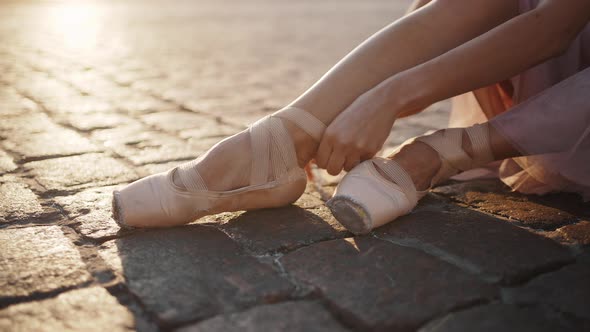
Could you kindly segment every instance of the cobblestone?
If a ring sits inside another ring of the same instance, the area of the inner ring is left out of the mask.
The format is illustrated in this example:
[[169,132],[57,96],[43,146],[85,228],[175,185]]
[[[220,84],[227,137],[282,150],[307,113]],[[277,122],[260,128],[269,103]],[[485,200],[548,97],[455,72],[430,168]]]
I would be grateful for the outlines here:
[[9,138],[13,134],[27,135],[30,134],[41,133],[49,131],[56,131],[60,129],[45,113],[30,113],[25,115],[3,118],[0,124],[1,136],[5,139]]
[[10,135],[12,136],[3,142],[4,148],[20,156],[20,161],[24,162],[33,160],[46,159],[50,157],[56,157],[80,154],[99,151],[100,149],[85,138],[73,131],[61,128],[57,128],[54,130],[41,133],[23,135],[19,134]]
[[411,331],[432,318],[451,309],[490,299],[496,296],[496,290],[491,286],[465,273],[451,265],[411,248],[398,246],[388,242],[368,237],[359,237],[324,242],[300,249],[283,257],[280,261],[288,273],[292,274],[299,281],[313,286],[347,319],[361,327],[379,330]]
[[92,186],[102,186],[128,182],[134,180],[138,177],[135,172],[124,165],[120,162],[103,154],[85,154],[85,155],[51,159],[26,163],[25,167],[36,180],[48,191],[65,191],[81,189]]
[[[254,5],[237,0],[151,1],[147,2],[106,0],[99,2],[0,2],[0,178],[0,330],[128,331],[214,330],[426,330],[430,331],[575,328],[589,331],[587,282],[590,257],[588,238],[589,206],[573,194],[530,196],[512,194],[496,182],[449,183],[424,198],[413,213],[364,237],[352,237],[336,222],[323,202],[333,190],[340,177],[328,177],[326,172],[315,172],[316,185],[310,183],[302,197],[289,208],[226,213],[205,217],[187,226],[168,229],[122,230],[111,220],[111,190],[146,175],[160,172],[197,157],[219,141],[293,101],[354,46],[402,14],[411,1],[285,1],[257,0]],[[397,121],[385,145],[384,154],[408,138],[446,126],[450,101],[442,101],[420,114]]]
[[94,188],[82,191],[73,195],[57,197],[55,199],[56,203],[61,206],[63,210],[71,220],[79,224],[73,225],[79,233],[89,238],[98,239],[112,238],[118,234],[124,233],[112,218],[111,205],[112,193],[116,186]]
[[205,117],[194,113],[173,111],[169,111],[165,112],[160,112],[148,114],[141,117],[143,121],[161,130],[173,132],[176,132],[189,129],[194,129],[207,130],[207,128],[215,127],[216,122],[210,118]]
[[3,267],[0,271],[0,304],[10,303],[13,299],[27,297],[35,294],[51,292],[76,286],[90,281],[91,277],[85,268],[78,252],[57,226],[48,226],[46,227],[35,227],[16,229],[5,229],[0,232],[0,242],[2,246],[0,253],[0,262]]
[[569,240],[577,244],[583,245],[587,246],[590,245],[590,222],[586,221],[582,221],[572,225],[568,225],[558,229],[557,231],[565,236],[567,240]]
[[12,176],[0,177],[0,224],[1,224],[11,221],[18,221],[38,219],[44,214],[44,210],[35,194],[16,178]]
[[566,248],[555,242],[481,213],[449,206],[435,204],[431,206],[423,205],[421,209],[409,215],[400,218],[376,231],[378,237],[397,243],[422,249],[432,253],[473,273],[479,274],[489,281],[509,283],[525,279],[535,272],[572,261],[573,257]]
[[103,288],[93,287],[63,293],[55,298],[39,301],[14,305],[0,311],[0,330],[7,331],[36,331],[40,332],[61,331],[67,332],[84,331],[94,331],[98,332],[107,331],[117,332],[122,331],[133,331],[137,328],[146,331],[155,330],[144,322],[137,322],[131,312],[123,306]]
[[0,116],[6,117],[7,116],[21,115],[36,111],[38,110],[37,105],[30,100],[23,97],[10,87],[1,86],[0,99]]
[[328,332],[337,331],[348,331],[332,318],[330,314],[319,303],[303,302],[289,302],[272,305],[266,305],[255,307],[244,312],[219,316],[194,325],[189,326],[178,330],[178,332],[212,332],[235,331],[251,332],[264,331],[284,331],[305,332],[324,331]]
[[123,277],[131,291],[139,297],[149,310],[156,313],[160,319],[171,325],[205,318],[256,303],[273,302],[287,297],[293,290],[293,286],[270,267],[260,263],[240,250],[238,246],[227,236],[214,228],[202,226],[190,226],[182,228],[176,228],[153,232],[142,233],[105,243],[101,248],[101,256]]
[[12,157],[2,150],[0,150],[0,175],[1,175],[8,172],[14,171],[17,167],[17,166],[14,162]]
[[492,332],[498,331],[513,332],[547,332],[570,331],[581,331],[583,327],[577,324],[568,322],[560,317],[558,313],[547,312],[541,308],[533,307],[520,307],[511,305],[497,304],[481,306],[451,314],[438,321],[436,321],[419,330],[419,332],[436,332],[469,331]]
[[455,200],[480,210],[520,222],[531,227],[545,229],[553,229],[578,220],[578,217],[564,210],[546,205],[540,204],[525,195],[515,194],[509,194],[507,188],[505,187],[496,180],[491,181],[474,181],[450,185],[437,188],[436,192],[450,197]]
[[102,113],[80,114],[77,113],[64,115],[57,118],[59,122],[63,124],[84,132],[87,132],[99,129],[106,129],[135,124],[139,124],[139,122],[127,116],[115,113],[108,113],[100,112]]
[[[350,234],[334,219],[325,207],[323,211],[319,208],[308,210],[295,206],[280,208],[247,212],[233,218],[221,225],[221,229],[233,239],[252,252],[258,255],[270,253],[288,251],[311,243],[343,237]],[[268,234],[274,234],[270,238]]]
[[585,320],[586,328],[590,327],[590,289],[590,284],[586,281],[590,280],[590,266],[582,264],[572,264],[554,272],[545,274],[533,279],[522,287],[505,289],[503,292],[503,297],[506,302],[522,305],[544,304],[553,308],[561,312],[568,313]]

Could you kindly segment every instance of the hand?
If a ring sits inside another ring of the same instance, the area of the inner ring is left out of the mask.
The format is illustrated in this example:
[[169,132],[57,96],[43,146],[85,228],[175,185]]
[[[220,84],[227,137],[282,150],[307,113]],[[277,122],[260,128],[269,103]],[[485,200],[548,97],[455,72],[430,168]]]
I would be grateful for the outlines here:
[[326,130],[323,136],[315,158],[318,167],[326,169],[330,175],[338,175],[343,169],[349,171],[362,161],[372,158],[382,147],[390,132],[396,117],[396,111],[385,102],[389,99],[385,89],[378,86],[359,97],[332,121]]

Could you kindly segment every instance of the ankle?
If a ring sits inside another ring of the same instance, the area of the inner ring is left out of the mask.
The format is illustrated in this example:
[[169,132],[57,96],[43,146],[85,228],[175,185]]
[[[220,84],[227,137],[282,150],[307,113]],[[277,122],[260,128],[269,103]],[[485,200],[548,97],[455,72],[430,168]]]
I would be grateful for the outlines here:
[[425,143],[419,142],[417,141],[404,146],[399,152],[389,158],[399,163],[401,167],[407,170],[417,190],[422,191],[429,189],[433,178],[441,167],[441,162],[437,152]]
[[302,168],[306,166],[316,153],[320,142],[317,142],[309,135],[294,124],[287,120],[283,120],[284,125],[287,130],[290,134],[293,141],[296,152],[299,167]]

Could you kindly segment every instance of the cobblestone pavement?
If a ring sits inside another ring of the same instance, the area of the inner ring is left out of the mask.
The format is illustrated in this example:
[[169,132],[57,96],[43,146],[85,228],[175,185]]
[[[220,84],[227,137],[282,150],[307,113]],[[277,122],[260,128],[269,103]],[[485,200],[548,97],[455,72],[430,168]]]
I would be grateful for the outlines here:
[[[199,155],[222,137],[237,132],[256,119],[275,110],[298,95],[358,42],[401,14],[408,1],[280,1],[262,0],[134,1],[100,2],[0,2],[0,264],[0,331],[233,331],[343,331],[347,330],[434,331],[580,331],[590,329],[590,207],[571,194],[532,197],[511,193],[495,180],[446,184],[423,199],[416,211],[364,237],[354,237],[339,226],[322,203],[320,192],[310,188],[295,205],[278,209],[210,216],[185,227],[151,231],[123,231],[110,219],[110,194],[113,188]],[[419,115],[397,123],[387,146],[446,124],[448,104],[442,103]]]

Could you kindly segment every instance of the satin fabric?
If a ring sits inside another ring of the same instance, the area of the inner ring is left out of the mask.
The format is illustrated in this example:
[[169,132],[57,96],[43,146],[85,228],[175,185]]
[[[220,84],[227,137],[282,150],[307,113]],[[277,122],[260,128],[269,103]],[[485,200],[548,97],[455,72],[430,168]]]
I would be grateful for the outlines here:
[[[488,121],[526,157],[515,158],[504,160],[497,168],[499,178],[513,189],[520,192],[530,194],[542,194],[559,191],[575,192],[581,194],[585,201],[590,201],[590,24],[588,24],[572,43],[564,54],[527,70],[510,80],[454,97],[449,127],[466,127],[476,123]],[[520,0],[521,14],[538,6],[539,0]],[[463,179],[470,177],[464,175]]]

